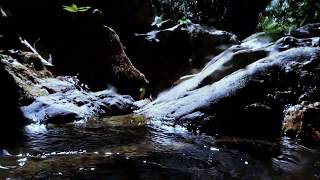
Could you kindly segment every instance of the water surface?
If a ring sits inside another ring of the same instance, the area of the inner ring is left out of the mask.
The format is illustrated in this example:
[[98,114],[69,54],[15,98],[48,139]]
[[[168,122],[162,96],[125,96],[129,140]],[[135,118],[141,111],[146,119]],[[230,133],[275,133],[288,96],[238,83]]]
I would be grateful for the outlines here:
[[284,138],[277,142],[254,141],[248,139],[230,138],[215,138],[202,135],[196,135],[179,126],[172,127],[167,125],[162,121],[146,121],[143,117],[136,115],[128,115],[94,120],[84,123],[69,124],[60,126],[31,124],[24,128],[23,135],[14,145],[5,146],[0,159],[0,179],[10,178],[15,179],[39,179],[43,178],[66,179],[198,179],[320,179],[320,157],[319,148],[308,148],[292,140]]

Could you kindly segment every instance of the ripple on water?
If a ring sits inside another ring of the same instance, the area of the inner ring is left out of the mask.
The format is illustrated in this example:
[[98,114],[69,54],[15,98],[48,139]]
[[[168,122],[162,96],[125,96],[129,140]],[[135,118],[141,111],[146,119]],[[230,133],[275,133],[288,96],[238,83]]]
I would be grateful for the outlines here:
[[[180,126],[171,126],[160,121],[153,121],[143,124],[140,118],[128,116],[120,116],[82,124],[70,124],[58,126],[36,124],[27,126],[24,132],[25,137],[14,146],[6,148],[9,154],[0,156],[0,178],[13,177],[59,178],[94,179],[101,177],[108,177],[118,179],[132,178],[143,179],[228,179],[232,178],[239,179],[313,179],[320,176],[320,158],[319,151],[315,149],[309,149],[289,139],[284,138],[280,141],[280,145],[275,153],[266,153],[265,148],[269,144],[261,146],[264,142],[252,142],[248,140],[233,140],[232,142],[202,135],[195,135]],[[258,148],[251,148],[258,145]]]

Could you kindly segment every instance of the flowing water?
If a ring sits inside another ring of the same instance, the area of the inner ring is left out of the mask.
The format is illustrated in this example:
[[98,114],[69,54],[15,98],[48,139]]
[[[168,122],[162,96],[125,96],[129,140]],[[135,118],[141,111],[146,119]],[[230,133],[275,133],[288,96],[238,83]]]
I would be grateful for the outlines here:
[[136,115],[129,115],[125,116],[111,117],[96,120],[91,120],[86,123],[80,123],[57,126],[49,125],[29,125],[24,128],[23,134],[16,144],[5,147],[0,158],[0,179],[113,179],[320,179],[320,153],[319,148],[307,148],[292,140],[284,138],[275,143],[233,138],[216,138],[192,134],[180,126],[171,127],[160,121],[146,121],[143,117]]

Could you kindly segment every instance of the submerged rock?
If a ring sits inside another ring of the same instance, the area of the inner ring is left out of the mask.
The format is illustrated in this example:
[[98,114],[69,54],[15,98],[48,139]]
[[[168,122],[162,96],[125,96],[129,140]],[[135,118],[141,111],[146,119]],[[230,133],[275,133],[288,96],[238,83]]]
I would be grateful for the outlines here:
[[[156,119],[163,119],[170,122],[180,124],[188,127],[195,132],[204,132],[213,135],[226,135],[267,139],[273,139],[281,135],[283,112],[289,104],[298,104],[304,98],[314,102],[319,101],[320,97],[313,93],[309,93],[309,96],[304,95],[308,92],[318,88],[320,81],[319,75],[320,59],[319,37],[304,39],[299,39],[289,36],[281,39],[274,43],[270,42],[257,44],[259,41],[246,40],[241,45],[233,46],[209,62],[204,69],[193,77],[182,82],[168,91],[163,93],[153,102],[141,109],[140,113]],[[251,45],[250,41],[255,43]]]
[[199,71],[199,69],[213,57],[219,54],[232,45],[239,43],[236,36],[234,34],[224,31],[217,30],[212,28],[201,26],[197,24],[188,23],[186,24],[182,24],[176,25],[170,28],[151,31],[145,34],[137,34],[129,46],[128,53],[134,63],[140,69],[144,72],[150,81],[151,93],[156,94],[164,89],[168,88],[180,77],[185,74],[193,74]]
[[285,112],[285,115],[283,125],[283,130],[286,135],[291,137],[295,137],[299,138],[313,142],[320,142],[320,102],[308,104],[304,103],[288,108]]

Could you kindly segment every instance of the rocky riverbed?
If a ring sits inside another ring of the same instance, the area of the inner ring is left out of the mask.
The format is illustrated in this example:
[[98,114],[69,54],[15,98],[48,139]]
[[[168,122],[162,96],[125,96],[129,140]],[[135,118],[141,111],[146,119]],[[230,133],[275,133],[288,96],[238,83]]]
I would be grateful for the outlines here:
[[[43,23],[48,32],[40,31],[38,21],[30,22],[30,29],[26,28],[22,10],[16,11],[22,5],[15,5],[7,2],[3,9],[0,3],[1,16],[8,18],[6,29],[0,32],[0,78],[3,85],[0,89],[1,105],[0,148],[0,178],[25,179],[95,179],[103,177],[114,179],[178,179],[319,179],[320,143],[320,23],[310,24],[294,30],[278,39],[267,33],[256,33],[244,39],[247,31],[238,35],[209,26],[218,22],[197,21],[206,25],[176,19],[152,23],[153,18],[161,18],[155,14],[159,8],[165,13],[172,8],[165,9],[165,3],[152,5],[150,0],[122,2],[131,9],[114,20],[106,16],[110,13],[120,14],[112,8],[119,8],[120,3],[111,8],[95,2],[89,5],[106,8],[98,9],[92,8],[82,13],[73,14],[57,11],[57,18],[52,17],[52,23]],[[222,23],[221,27],[238,33],[243,28],[236,25],[227,28]],[[58,1],[44,11],[37,11],[32,14],[53,12]],[[220,21],[227,24],[232,18],[227,16]],[[40,39],[35,39],[31,33],[39,34]],[[265,7],[264,3],[254,5],[260,8]],[[256,15],[249,22],[255,21],[258,13],[250,12]],[[145,10],[136,5],[143,2]],[[10,19],[10,13],[15,14],[16,19]],[[52,27],[64,27],[57,30]]]

